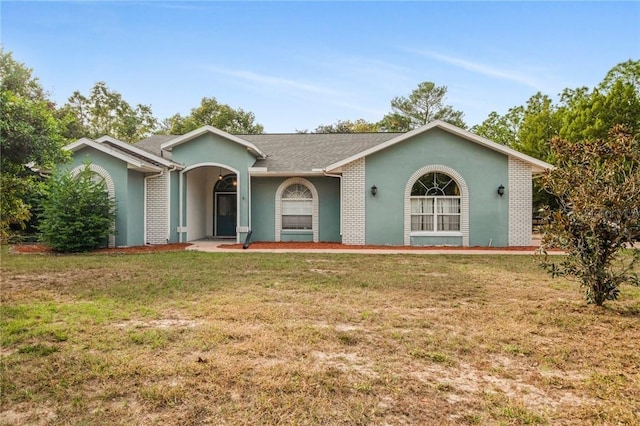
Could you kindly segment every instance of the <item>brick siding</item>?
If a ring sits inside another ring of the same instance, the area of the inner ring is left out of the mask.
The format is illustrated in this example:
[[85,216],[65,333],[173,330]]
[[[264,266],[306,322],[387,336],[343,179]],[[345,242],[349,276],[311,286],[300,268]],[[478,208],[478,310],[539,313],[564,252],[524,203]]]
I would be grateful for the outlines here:
[[148,244],[166,244],[168,241],[168,216],[169,212],[168,197],[167,190],[168,192],[169,173],[165,172],[163,175],[146,179],[146,189],[145,193],[146,199],[146,229],[145,242]]
[[342,239],[343,244],[350,245],[364,245],[366,242],[366,228],[365,199],[366,194],[365,187],[365,158],[361,158],[348,164],[343,167],[342,180],[342,218],[343,224],[342,228],[343,232]]
[[513,157],[509,157],[508,166],[508,173],[509,181],[508,185],[509,209],[509,246],[530,246],[532,241],[532,170],[530,165],[523,161]]

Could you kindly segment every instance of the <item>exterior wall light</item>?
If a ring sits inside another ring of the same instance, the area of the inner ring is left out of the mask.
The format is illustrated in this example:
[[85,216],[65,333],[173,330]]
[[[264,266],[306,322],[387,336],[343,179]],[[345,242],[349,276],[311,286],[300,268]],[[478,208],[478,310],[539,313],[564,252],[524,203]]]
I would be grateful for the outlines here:
[[497,191],[498,195],[502,197],[503,196],[505,191],[505,187],[501,184],[498,188]]
[[371,192],[372,196],[376,197],[377,191],[378,189],[376,185],[373,185],[371,188]]

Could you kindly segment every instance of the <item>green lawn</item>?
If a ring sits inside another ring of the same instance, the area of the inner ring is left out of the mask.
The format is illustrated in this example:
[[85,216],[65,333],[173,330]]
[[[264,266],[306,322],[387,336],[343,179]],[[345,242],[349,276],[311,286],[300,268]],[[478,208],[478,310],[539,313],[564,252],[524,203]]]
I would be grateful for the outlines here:
[[585,305],[577,284],[548,278],[529,256],[507,256],[212,253],[180,252],[128,255],[12,255],[2,251],[1,357],[2,362],[0,424],[176,424],[640,424],[640,288],[623,287],[621,299],[602,308]]

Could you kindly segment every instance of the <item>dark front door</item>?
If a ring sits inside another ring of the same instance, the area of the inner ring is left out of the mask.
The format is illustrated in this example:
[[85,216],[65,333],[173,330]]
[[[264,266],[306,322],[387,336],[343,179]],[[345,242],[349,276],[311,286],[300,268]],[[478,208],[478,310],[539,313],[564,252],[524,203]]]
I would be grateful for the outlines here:
[[237,214],[236,208],[237,204],[237,194],[231,194],[217,193],[216,196],[215,222],[216,226],[216,236],[224,237],[225,236],[236,236]]

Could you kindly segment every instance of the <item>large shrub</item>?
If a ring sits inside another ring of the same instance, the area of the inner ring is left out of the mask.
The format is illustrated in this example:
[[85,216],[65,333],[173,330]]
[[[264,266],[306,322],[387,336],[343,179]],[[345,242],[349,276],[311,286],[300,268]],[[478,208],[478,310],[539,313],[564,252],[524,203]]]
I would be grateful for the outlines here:
[[40,225],[41,240],[57,251],[66,252],[84,252],[106,245],[109,234],[113,232],[113,224],[115,220],[115,201],[108,196],[105,183],[102,178],[91,171],[88,165],[74,177],[69,171],[56,171],[48,181]]
[[585,289],[586,300],[599,306],[607,300],[616,300],[622,283],[640,284],[635,266],[640,257],[640,250],[634,249],[625,255],[624,251],[640,240],[640,141],[623,127],[615,126],[606,139],[588,140],[579,143],[558,139],[552,140],[551,147],[557,161],[557,168],[547,171],[541,181],[543,188],[553,196],[558,208],[548,212],[549,223],[544,227],[543,250],[549,247],[558,247],[567,251],[567,257],[548,259],[542,265],[554,276],[565,276],[577,279]]

